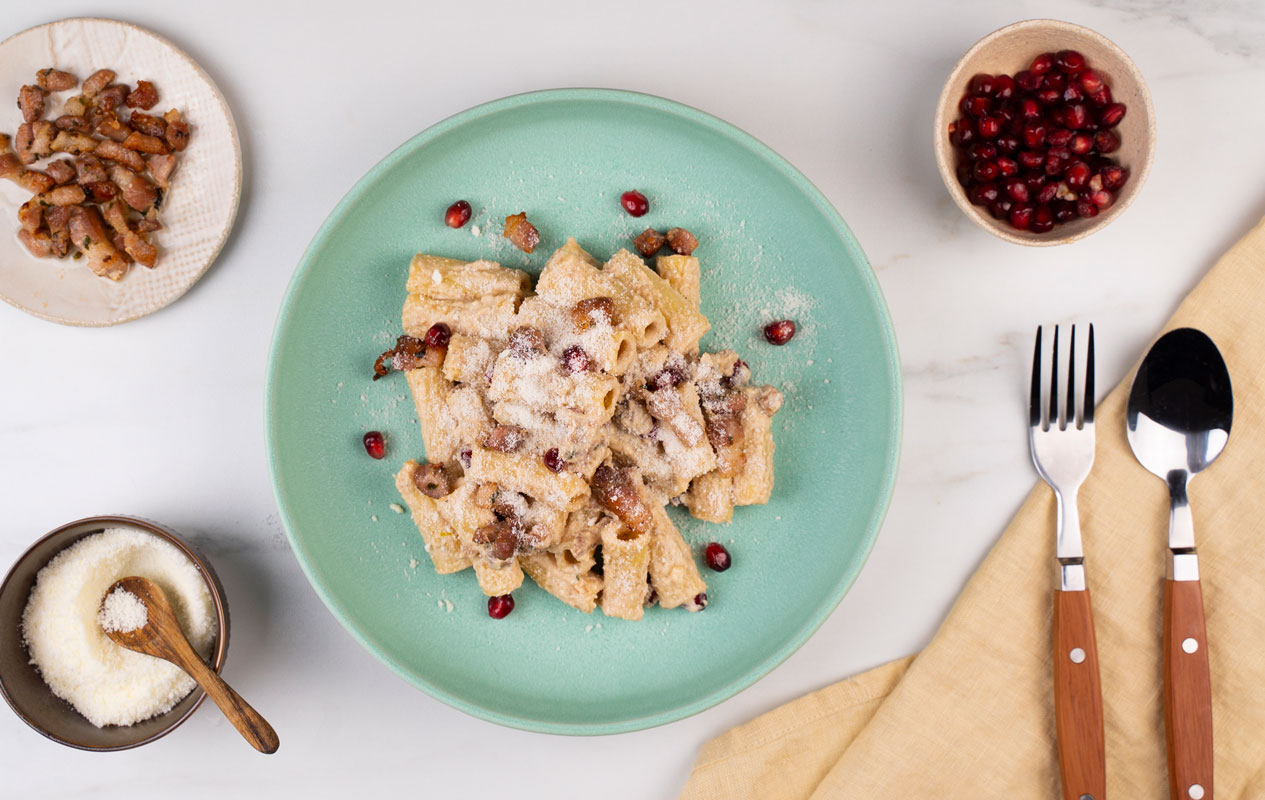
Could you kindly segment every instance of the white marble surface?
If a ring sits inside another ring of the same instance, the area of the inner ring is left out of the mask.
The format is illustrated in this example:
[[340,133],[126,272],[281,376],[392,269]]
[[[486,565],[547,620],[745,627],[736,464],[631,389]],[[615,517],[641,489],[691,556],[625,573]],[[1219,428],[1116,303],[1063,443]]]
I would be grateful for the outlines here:
[[[704,740],[786,700],[922,646],[1033,481],[1022,426],[1022,388],[1032,329],[1042,320],[1096,321],[1102,391],[1120,379],[1164,319],[1220,252],[1265,213],[1265,103],[1265,7],[1251,0],[1071,2],[879,3],[493,3],[114,3],[48,2],[6,6],[0,35],[63,16],[106,14],[148,26],[184,47],[216,78],[237,115],[246,157],[246,191],[236,233],[215,267],[185,299],[147,319],[103,331],[60,328],[0,305],[0,564],[8,564],[35,536],[74,517],[118,511],[152,517],[193,535],[214,560],[233,601],[233,643],[226,676],[276,724],[284,746],[270,759],[252,753],[212,708],[201,710],[178,734],[132,753],[82,754],[42,740],[8,712],[0,712],[1,795],[18,797],[126,797],[137,780],[180,797],[283,796],[572,797],[597,791],[612,799],[674,796]],[[407,686],[355,644],[330,616],[298,570],[278,525],[263,452],[262,393],[267,347],[283,291],[303,248],[329,210],[363,172],[413,133],[468,106],[515,92],[567,85],[609,86],[662,94],[726,118],[774,146],[822,188],[849,221],[877,270],[899,333],[908,402],[901,473],[884,531],[858,583],[821,630],[785,664],[736,698],[683,722],[616,738],[568,739],[510,731],[466,716]],[[1041,250],[1008,245],[974,228],[953,206],[936,173],[929,140],[934,101],[951,64],[974,40],[1004,23],[1052,13],[1102,31],[1131,54],[1149,80],[1159,119],[1159,148],[1150,180],[1134,206],[1109,229],[1073,246]]]

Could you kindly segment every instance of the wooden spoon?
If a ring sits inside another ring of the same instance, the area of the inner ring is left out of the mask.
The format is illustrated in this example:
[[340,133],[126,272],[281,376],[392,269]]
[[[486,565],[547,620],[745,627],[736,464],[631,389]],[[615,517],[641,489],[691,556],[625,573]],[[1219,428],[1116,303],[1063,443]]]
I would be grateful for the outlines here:
[[194,650],[181,630],[169,601],[161,587],[147,578],[132,576],[117,581],[106,591],[105,596],[120,588],[138,598],[146,607],[148,618],[145,625],[132,631],[106,630],[106,635],[116,643],[131,650],[166,660],[178,666],[193,678],[220,708],[229,720],[252,746],[266,754],[274,753],[279,747],[278,736],[270,724],[211,669]]

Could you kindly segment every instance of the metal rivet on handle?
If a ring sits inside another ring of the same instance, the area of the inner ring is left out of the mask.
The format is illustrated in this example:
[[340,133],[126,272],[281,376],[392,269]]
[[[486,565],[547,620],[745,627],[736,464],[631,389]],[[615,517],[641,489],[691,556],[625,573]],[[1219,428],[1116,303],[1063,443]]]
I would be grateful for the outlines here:
[[[1198,649],[1198,641],[1190,636],[1182,641],[1181,646],[1183,651],[1188,654],[1194,654]],[[1202,787],[1196,784],[1191,789],[1199,788],[1200,796],[1202,796]]]
[[1204,788],[1199,784],[1192,784],[1188,789],[1187,796],[1193,800],[1200,800],[1205,796]]
[[1078,647],[1072,649],[1069,653],[1069,657],[1072,662],[1076,664],[1079,664],[1084,662],[1086,658],[1086,654],[1084,650]]
[[1095,800],[1092,794],[1087,793],[1080,795],[1079,800]]

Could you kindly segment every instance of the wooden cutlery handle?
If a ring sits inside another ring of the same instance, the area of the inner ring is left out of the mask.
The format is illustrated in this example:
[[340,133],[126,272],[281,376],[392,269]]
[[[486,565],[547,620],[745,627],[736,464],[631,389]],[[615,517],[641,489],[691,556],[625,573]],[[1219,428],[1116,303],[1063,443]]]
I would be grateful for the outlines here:
[[1102,702],[1097,652],[1089,590],[1065,591],[1055,590],[1054,595],[1053,632],[1054,646],[1054,689],[1057,744],[1063,800],[1081,800],[1086,797],[1101,800],[1105,797],[1105,753]]
[[255,749],[266,754],[274,753],[279,747],[279,738],[271,725],[215,672],[199,660],[191,674],[239,732]]
[[1201,585],[1198,581],[1168,581],[1165,586],[1163,647],[1164,667],[1164,697],[1170,788],[1172,800],[1213,800],[1213,766],[1211,682]]

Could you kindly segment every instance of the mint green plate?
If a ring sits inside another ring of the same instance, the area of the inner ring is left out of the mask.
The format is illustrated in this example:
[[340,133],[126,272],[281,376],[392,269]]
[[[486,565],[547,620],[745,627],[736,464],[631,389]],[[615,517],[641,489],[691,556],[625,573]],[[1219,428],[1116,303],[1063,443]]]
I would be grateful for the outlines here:
[[[899,447],[901,395],[895,339],[880,291],[863,253],[835,209],[802,174],[766,146],[722,120],[667,100],[615,90],[556,90],[510,97],[465,111],[417,135],[372,169],[333,210],[303,257],[280,313],[271,355],[266,402],[267,439],[275,493],[294,552],[321,599],[362,645],[415,686],[468,713],[505,725],[552,733],[603,734],[641,729],[686,717],[730,697],[776,667],[819,627],[850,587],[873,545],[892,489]],[[466,259],[489,258],[536,273],[569,234],[600,258],[608,256],[647,226],[683,226],[699,236],[704,310],[713,323],[706,349],[736,348],[749,363],[757,381],[780,385],[788,400],[775,421],[777,486],[768,506],[737,508],[732,525],[715,526],[677,515],[686,538],[697,546],[715,538],[729,546],[735,565],[723,574],[706,571],[711,604],[701,613],[651,608],[639,623],[581,614],[526,581],[508,619],[491,620],[472,572],[436,576],[408,515],[396,513],[393,474],[404,460],[424,456],[415,414],[402,375],[370,382],[372,360],[397,336],[409,258],[418,251]],[[542,233],[542,243],[531,256],[513,249],[499,234],[503,217],[524,210]],[[771,347],[759,334],[766,320],[796,318],[800,332],[787,346]],[[450,230],[442,223],[444,208],[463,197],[477,210],[466,229]],[[638,187],[652,202],[649,215],[635,220],[621,211],[619,194]],[[388,456],[382,462],[368,458],[359,440],[372,428],[388,435]]]

